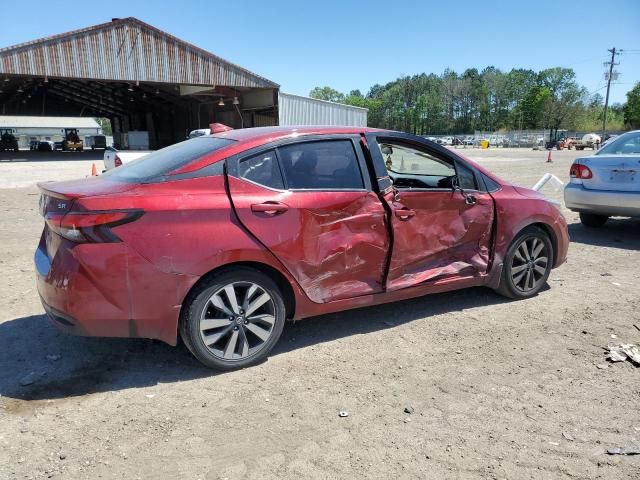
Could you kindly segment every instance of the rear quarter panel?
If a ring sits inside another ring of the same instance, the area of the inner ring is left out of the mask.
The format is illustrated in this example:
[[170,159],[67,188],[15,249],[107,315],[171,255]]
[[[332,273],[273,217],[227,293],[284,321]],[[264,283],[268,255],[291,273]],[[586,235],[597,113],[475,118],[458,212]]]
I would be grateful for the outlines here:
[[144,209],[144,215],[135,222],[114,227],[113,232],[123,240],[128,252],[127,280],[131,306],[131,316],[138,324],[137,330],[130,335],[157,338],[175,345],[178,318],[181,306],[189,291],[201,277],[216,268],[236,262],[256,262],[270,266],[281,272],[292,286],[297,304],[304,306],[308,300],[295,281],[273,255],[243,229],[231,208],[222,175],[139,186],[116,197],[91,197],[81,200],[86,209]]
[[502,189],[492,194],[496,205],[496,231],[495,242],[494,265],[502,265],[510,244],[518,233],[529,225],[536,224],[543,224],[551,235],[554,246],[554,268],[565,262],[569,241],[566,220],[560,211],[552,204],[544,199],[541,194],[538,198],[521,195],[513,186],[503,186]]

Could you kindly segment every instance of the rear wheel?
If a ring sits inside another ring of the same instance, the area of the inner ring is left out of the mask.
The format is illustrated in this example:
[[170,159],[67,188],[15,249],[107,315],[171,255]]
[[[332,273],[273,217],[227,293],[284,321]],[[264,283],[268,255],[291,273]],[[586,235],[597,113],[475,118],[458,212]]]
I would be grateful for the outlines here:
[[516,236],[508,250],[504,262],[500,284],[497,292],[510,298],[519,299],[529,298],[537,294],[547,281],[552,267],[553,259],[553,247],[548,234],[538,227],[528,227]]
[[587,227],[594,228],[600,228],[605,224],[609,217],[604,215],[593,214],[587,213],[580,213],[579,215],[582,224]]
[[281,335],[285,320],[286,312],[282,294],[273,280],[264,274],[249,268],[241,267],[213,277],[192,294],[181,318],[180,331],[182,339],[194,356],[206,366],[220,370],[230,370],[242,368],[258,363],[267,356]]

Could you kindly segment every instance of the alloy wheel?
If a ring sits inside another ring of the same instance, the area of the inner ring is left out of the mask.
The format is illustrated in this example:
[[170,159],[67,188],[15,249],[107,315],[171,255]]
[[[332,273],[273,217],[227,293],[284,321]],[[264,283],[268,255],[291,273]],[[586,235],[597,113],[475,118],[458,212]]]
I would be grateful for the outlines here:
[[210,297],[202,311],[199,327],[201,338],[205,345],[214,356],[225,361],[232,361],[241,360],[254,355],[263,348],[273,333],[275,322],[275,305],[273,299],[265,289],[253,282],[233,282],[219,289]]
[[528,292],[536,288],[545,278],[548,268],[550,267],[549,254],[546,244],[539,238],[535,236],[525,237],[516,248],[511,267],[511,276],[513,284],[517,290],[524,292]]

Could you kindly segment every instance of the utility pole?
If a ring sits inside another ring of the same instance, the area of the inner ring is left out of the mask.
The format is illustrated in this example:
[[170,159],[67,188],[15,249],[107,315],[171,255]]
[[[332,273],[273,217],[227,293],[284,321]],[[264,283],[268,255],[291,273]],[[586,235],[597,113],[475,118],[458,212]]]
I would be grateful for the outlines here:
[[607,81],[607,88],[604,108],[603,131],[603,142],[605,133],[606,135],[607,123],[607,118],[609,98],[610,88],[612,80],[617,79],[619,73],[613,71],[614,66],[620,64],[615,62],[615,56],[620,53],[617,52],[615,47],[607,50],[611,53],[611,58],[610,62],[605,62],[604,65],[609,67],[608,73],[605,73],[605,77]]

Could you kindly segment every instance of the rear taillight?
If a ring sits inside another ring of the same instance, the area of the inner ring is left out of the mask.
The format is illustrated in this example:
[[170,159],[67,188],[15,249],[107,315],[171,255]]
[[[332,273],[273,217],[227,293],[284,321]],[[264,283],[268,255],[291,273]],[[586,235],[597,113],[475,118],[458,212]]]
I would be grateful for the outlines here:
[[122,166],[122,161],[117,154],[114,160],[114,163],[115,167],[116,167]]
[[570,177],[573,179],[578,179],[582,180],[587,179],[591,179],[593,176],[592,171],[585,165],[574,163],[570,169]]
[[112,232],[111,228],[120,225],[134,221],[141,217],[144,212],[140,210],[114,211],[104,211],[72,212],[65,214],[50,213],[45,216],[45,221],[52,230],[68,240],[78,243],[113,243],[122,241]]

